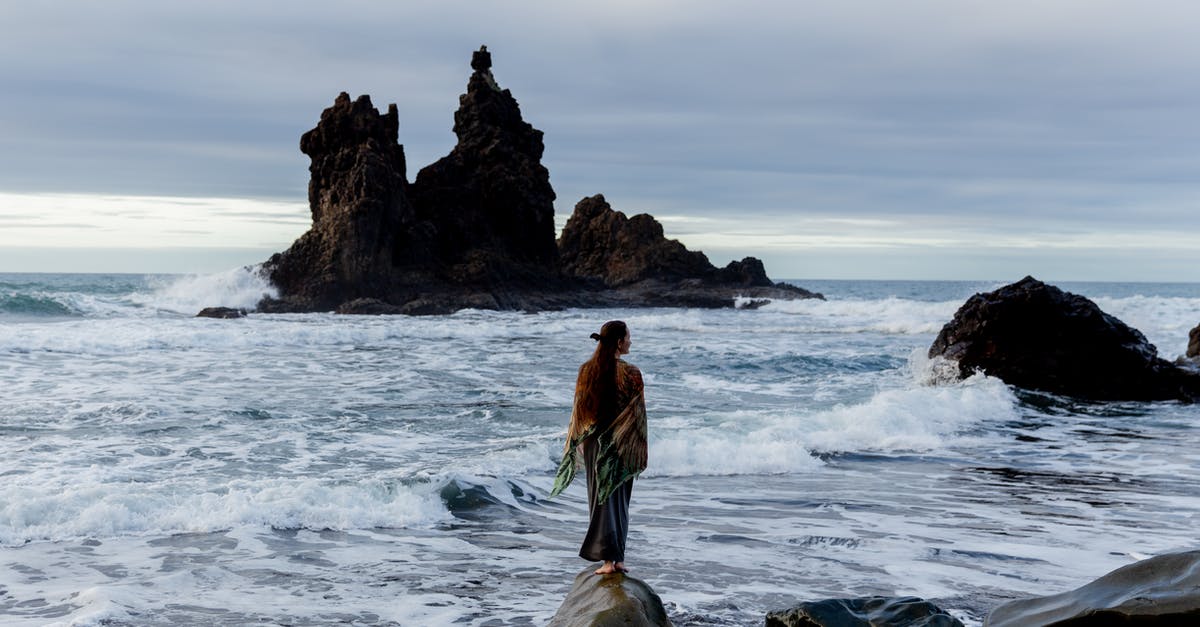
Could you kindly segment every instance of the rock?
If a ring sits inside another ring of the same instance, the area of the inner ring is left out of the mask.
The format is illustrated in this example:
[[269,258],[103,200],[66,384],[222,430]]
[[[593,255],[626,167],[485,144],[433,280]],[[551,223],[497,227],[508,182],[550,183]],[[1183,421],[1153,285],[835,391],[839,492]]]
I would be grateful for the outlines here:
[[509,91],[500,89],[491,73],[491,57],[484,47],[474,54],[472,64],[474,70],[455,116],[454,132],[459,141],[447,156],[420,170],[409,191],[419,217],[433,225],[435,248],[449,278],[455,283],[486,284],[498,281],[508,284],[540,285],[559,278],[553,203],[556,197],[549,181],[549,172],[540,162],[544,149],[542,133],[523,120],[518,103]]
[[416,224],[415,212],[406,195],[405,160],[402,146],[397,143],[398,117],[395,104],[389,106],[387,114],[381,115],[365,95],[353,101],[344,91],[322,114],[317,127],[302,135],[300,148],[311,157],[309,195],[313,226],[284,253],[276,254],[264,264],[264,271],[283,296],[280,303],[259,303],[260,311],[332,310],[342,303],[359,298],[389,299],[396,286],[396,262],[419,267],[430,264],[430,252],[410,242],[421,240],[422,225]]
[[1158,357],[1156,348],[1139,332],[1100,310],[1093,302],[1082,296],[1071,294],[1027,276],[1020,281],[992,292],[977,294],[968,299],[941,331],[929,349],[929,357],[941,357],[957,362],[959,373],[963,378],[979,370],[1015,386],[1093,400],[1192,400],[1200,395],[1200,378]]
[[1190,330],[1188,344],[1185,356],[1190,359],[1195,359],[1200,358],[1200,325],[1199,325]]
[[[472,74],[455,116],[456,145],[447,156],[421,170],[411,185],[407,180],[404,150],[398,142],[399,122],[395,104],[381,114],[365,94],[353,100],[344,92],[323,112],[317,126],[303,135],[299,147],[311,158],[309,195],[313,226],[288,249],[263,263],[263,274],[279,289],[279,299],[265,298],[256,307],[261,312],[334,311],[351,314],[441,314],[467,308],[535,311],[568,307],[667,306],[732,307],[736,296],[759,299],[821,297],[798,287],[770,282],[760,261],[749,257],[718,270],[703,255],[664,237],[661,225],[647,214],[628,218],[608,207],[601,196],[585,200],[572,220],[580,226],[564,236],[574,271],[564,274],[554,224],[554,192],[542,160],[543,133],[524,121],[514,96],[495,82],[491,54],[483,46],[471,56]],[[607,224],[613,229],[612,237],[598,235]]]
[[619,287],[650,279],[673,282],[691,278],[710,279],[716,270],[703,253],[689,251],[679,241],[666,239],[661,224],[648,214],[640,214],[628,219],[622,212],[613,210],[604,197],[598,194],[579,201],[564,228],[558,243],[564,273],[582,278],[598,280],[608,287]]
[[1200,550],[1156,556],[1119,568],[1088,584],[1075,590],[1056,595],[1011,601],[995,608],[986,619],[984,627],[1019,627],[1113,625],[1171,626],[1200,624]]
[[963,627],[963,623],[930,602],[914,597],[868,597],[866,598],[834,599],[803,603],[791,609],[768,613],[765,623],[766,627]]
[[222,307],[208,307],[201,310],[195,317],[202,317],[224,319],[233,319],[245,317],[248,313],[245,309]]
[[718,271],[701,251],[690,251],[679,241],[666,238],[661,224],[648,214],[639,214],[629,218],[612,208],[603,196],[599,194],[579,200],[557,243],[564,274],[614,289],[621,297],[661,306],[730,307],[735,296],[778,298],[823,298],[817,294],[790,285],[773,283],[767,276],[760,260],[749,256]]
[[593,574],[594,567],[589,567],[576,576],[573,587],[547,627],[662,627],[672,625],[659,597],[645,582],[625,574],[618,574],[599,576]]

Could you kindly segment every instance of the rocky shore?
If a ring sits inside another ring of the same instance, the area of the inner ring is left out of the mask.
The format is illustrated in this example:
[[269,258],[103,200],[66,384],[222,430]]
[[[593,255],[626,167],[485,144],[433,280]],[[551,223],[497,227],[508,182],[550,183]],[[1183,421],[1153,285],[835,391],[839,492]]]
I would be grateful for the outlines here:
[[421,170],[410,184],[403,147],[398,142],[399,120],[395,104],[381,114],[366,95],[353,99],[344,92],[322,113],[318,126],[301,136],[300,149],[311,158],[309,192],[312,227],[287,250],[272,256],[261,268],[281,295],[258,303],[259,312],[332,311],[363,314],[440,314],[466,308],[533,311],[571,307],[732,307],[737,297],[756,299],[822,298],[819,294],[769,280],[760,260],[750,257],[716,269],[703,254],[666,237],[660,224],[646,213],[627,218],[598,195],[579,201],[559,240],[554,237],[554,192],[542,162],[543,134],[524,120],[515,97],[495,81],[490,54],[484,47],[473,54],[471,75],[454,117],[457,143],[448,155]]

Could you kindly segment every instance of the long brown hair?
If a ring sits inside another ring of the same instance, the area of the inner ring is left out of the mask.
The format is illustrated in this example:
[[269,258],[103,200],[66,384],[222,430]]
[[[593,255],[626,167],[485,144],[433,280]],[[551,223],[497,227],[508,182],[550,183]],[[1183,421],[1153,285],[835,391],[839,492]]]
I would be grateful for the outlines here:
[[614,320],[605,323],[601,328],[600,332],[591,334],[592,339],[597,340],[597,345],[591,358],[580,367],[576,390],[575,410],[570,431],[574,434],[580,433],[593,423],[605,424],[613,420],[617,413],[617,373],[618,345],[628,334],[628,327],[623,321]]

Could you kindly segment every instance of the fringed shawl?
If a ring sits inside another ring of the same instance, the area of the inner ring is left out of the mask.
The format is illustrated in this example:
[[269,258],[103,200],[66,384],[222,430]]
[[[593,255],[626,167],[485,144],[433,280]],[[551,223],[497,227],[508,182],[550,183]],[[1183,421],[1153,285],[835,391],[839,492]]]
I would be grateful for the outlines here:
[[571,483],[583,459],[581,445],[588,437],[595,437],[598,445],[594,468],[589,468],[597,483],[597,497],[600,503],[607,500],[614,490],[626,481],[631,480],[647,467],[648,432],[643,381],[639,368],[619,360],[616,368],[618,414],[609,425],[598,425],[597,417],[583,415],[582,401],[577,381],[575,400],[563,455],[550,498],[560,493]]

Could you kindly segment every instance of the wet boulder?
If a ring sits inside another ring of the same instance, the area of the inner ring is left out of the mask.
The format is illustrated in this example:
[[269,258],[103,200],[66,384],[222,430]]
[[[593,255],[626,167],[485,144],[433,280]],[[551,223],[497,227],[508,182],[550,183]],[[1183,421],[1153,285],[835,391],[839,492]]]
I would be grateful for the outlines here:
[[600,576],[593,574],[593,568],[589,567],[576,576],[573,587],[550,622],[548,627],[667,627],[672,625],[659,596],[645,582],[622,573]]
[[985,620],[985,627],[1021,627],[1129,625],[1153,626],[1200,625],[1200,550],[1156,556],[1119,568],[1078,589],[1056,595],[1011,601],[994,609]]
[[766,616],[765,627],[963,627],[963,623],[932,603],[916,597],[864,597],[866,598],[832,599],[803,603],[791,609],[772,612]]
[[1028,276],[992,292],[977,294],[968,299],[941,331],[929,349],[929,357],[940,357],[957,362],[959,373],[964,378],[979,370],[1011,385],[1091,400],[1195,400],[1200,394],[1200,377],[1159,357],[1156,349],[1140,332],[1105,312],[1088,298],[1066,292]]
[[202,317],[222,319],[233,319],[245,317],[247,313],[246,309],[223,307],[206,307],[196,314],[196,317]]

